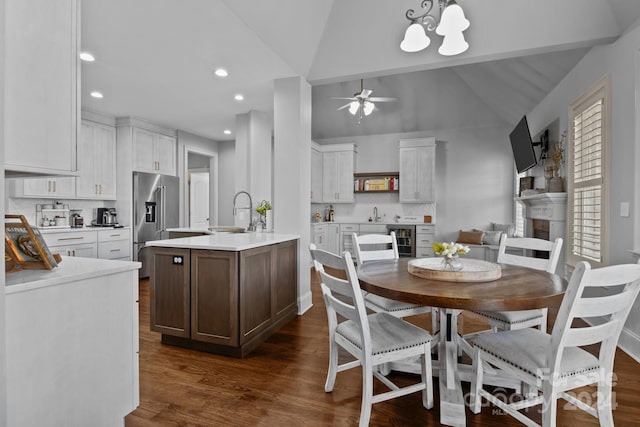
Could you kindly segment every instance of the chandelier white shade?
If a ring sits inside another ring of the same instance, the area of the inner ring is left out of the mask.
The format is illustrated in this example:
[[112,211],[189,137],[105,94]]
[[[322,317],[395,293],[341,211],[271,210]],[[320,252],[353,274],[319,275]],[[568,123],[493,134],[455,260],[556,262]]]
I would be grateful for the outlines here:
[[[412,22],[405,32],[404,38],[400,44],[400,47],[403,51],[411,53],[420,51],[427,48],[430,44],[430,39],[427,35],[427,31],[435,31],[437,35],[444,37],[442,44],[438,50],[441,55],[448,56],[456,55],[462,53],[468,49],[469,45],[464,38],[463,31],[469,28],[470,22],[466,18],[462,9],[454,0],[422,0],[420,7],[426,11],[419,16],[413,9],[409,9],[406,13],[406,18]],[[435,16],[430,14],[434,1],[438,2],[440,13],[440,21],[437,20]]]

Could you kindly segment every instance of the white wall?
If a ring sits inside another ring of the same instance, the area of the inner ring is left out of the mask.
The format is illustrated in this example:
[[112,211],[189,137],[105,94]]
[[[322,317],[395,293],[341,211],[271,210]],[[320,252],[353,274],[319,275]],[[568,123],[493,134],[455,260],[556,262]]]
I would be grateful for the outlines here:
[[[0,427],[6,425],[6,351],[5,345],[6,341],[5,336],[5,278],[3,273],[0,279],[0,314],[0,348]],[[4,42],[0,42],[0,162],[2,173],[0,176],[0,216],[4,217],[4,137]],[[5,40],[4,33],[4,20],[5,0],[0,0],[0,36],[0,40]],[[4,249],[4,239],[0,245]],[[4,271],[4,260],[1,265]]]
[[218,195],[219,206],[218,213],[219,225],[234,225],[233,208],[233,198],[235,194],[234,170],[235,168],[235,144],[232,140],[225,142],[220,142],[218,151],[219,157],[219,197]]
[[[399,170],[399,139],[426,136],[435,136],[437,141],[436,148],[436,206],[421,204],[400,204],[396,194],[355,194],[355,204],[334,204],[337,220],[356,218],[366,222],[375,205],[380,216],[393,220],[394,215],[433,215],[436,223],[436,240],[455,240],[460,229],[487,228],[491,222],[513,222],[514,163],[508,137],[509,129],[503,126],[468,128],[431,132],[375,135],[316,141],[323,144],[332,143],[353,142],[357,145],[356,172],[391,172]],[[317,210],[322,213],[326,204],[313,204],[312,213]]]
[[[561,130],[568,128],[568,106],[607,73],[611,74],[612,93],[611,98],[611,135],[612,145],[611,149],[610,222],[608,247],[610,251],[610,264],[635,262],[629,251],[640,246],[640,215],[638,211],[640,186],[636,172],[640,166],[636,152],[640,149],[640,141],[636,131],[637,125],[635,100],[633,94],[637,92],[638,54],[640,47],[640,28],[637,23],[614,44],[593,48],[538,106],[528,115],[531,132],[535,133],[548,123],[558,118]],[[640,361],[640,302],[636,301],[621,340],[621,346],[625,346]],[[620,217],[620,206],[621,202],[629,202],[632,208],[631,217]]]

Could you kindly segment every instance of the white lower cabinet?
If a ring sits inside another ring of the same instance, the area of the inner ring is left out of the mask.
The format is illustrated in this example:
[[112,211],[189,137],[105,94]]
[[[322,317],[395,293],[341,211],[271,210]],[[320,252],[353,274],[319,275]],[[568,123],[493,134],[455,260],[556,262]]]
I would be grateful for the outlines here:
[[50,251],[65,256],[92,258],[109,259],[130,260],[130,237],[128,228],[116,229],[82,229],[69,231],[69,229],[50,232],[41,229],[42,235]]
[[353,244],[352,233],[358,234],[360,230],[360,224],[340,224],[339,229],[339,254],[345,251],[349,251],[354,258],[355,254],[353,251]]
[[434,257],[433,247],[432,246],[435,241],[435,225],[416,225],[416,257],[420,258],[423,257]]

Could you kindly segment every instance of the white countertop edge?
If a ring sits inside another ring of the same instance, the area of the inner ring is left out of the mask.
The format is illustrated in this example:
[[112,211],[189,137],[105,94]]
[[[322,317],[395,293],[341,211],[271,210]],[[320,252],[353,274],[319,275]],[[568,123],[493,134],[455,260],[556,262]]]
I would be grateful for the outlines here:
[[57,267],[52,270],[25,270],[5,275],[5,294],[9,294],[28,291],[50,286],[59,285],[82,280],[134,270],[138,270],[141,266],[140,262],[73,257],[62,257],[62,261]]
[[264,233],[255,233],[216,233],[208,235],[163,240],[149,241],[145,243],[145,247],[155,247],[178,248],[212,250],[239,251],[261,247],[293,240],[300,239],[299,235]]
[[167,228],[166,231],[171,232],[196,232],[208,234],[213,234],[214,232],[209,230],[209,229],[198,228],[184,227],[180,227],[176,228]]
[[113,230],[128,230],[132,227],[128,226],[118,227],[119,228],[111,227],[92,227],[88,226],[84,227],[71,227],[67,226],[63,227],[50,226],[46,227],[36,227],[40,232],[42,234],[56,233],[75,232],[86,232],[106,230],[112,231]]
[[389,225],[396,226],[405,226],[430,225],[434,226],[437,224],[434,222],[429,223],[419,222],[377,222],[369,221],[349,220],[342,219],[334,221],[311,222],[312,227],[317,225],[338,224],[336,225],[345,224],[372,225],[380,225],[385,226]]

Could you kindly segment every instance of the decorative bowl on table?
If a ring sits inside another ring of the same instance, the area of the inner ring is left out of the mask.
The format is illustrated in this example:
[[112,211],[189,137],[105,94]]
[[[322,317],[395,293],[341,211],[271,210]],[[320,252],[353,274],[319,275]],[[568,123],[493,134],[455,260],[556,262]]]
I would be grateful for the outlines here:
[[501,269],[500,265],[482,260],[472,259],[460,259],[459,261],[462,265],[462,269],[458,271],[453,271],[443,266],[441,258],[434,257],[432,258],[422,258],[409,261],[408,266],[408,273],[422,278],[441,281],[458,282],[483,282],[496,280],[501,277]]

